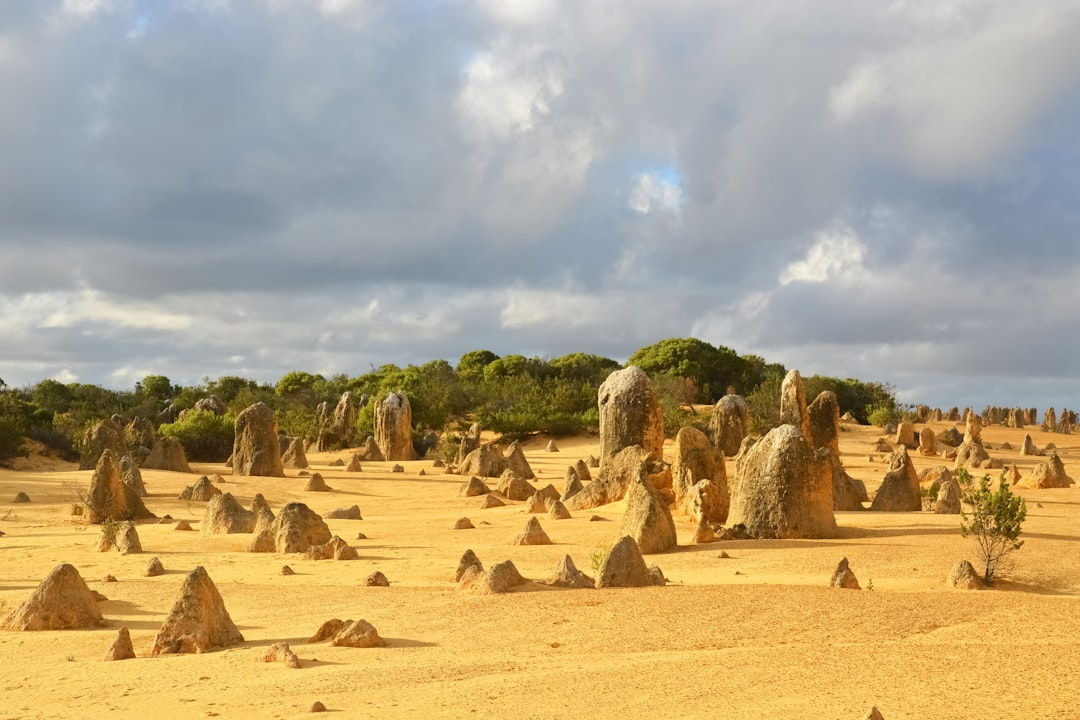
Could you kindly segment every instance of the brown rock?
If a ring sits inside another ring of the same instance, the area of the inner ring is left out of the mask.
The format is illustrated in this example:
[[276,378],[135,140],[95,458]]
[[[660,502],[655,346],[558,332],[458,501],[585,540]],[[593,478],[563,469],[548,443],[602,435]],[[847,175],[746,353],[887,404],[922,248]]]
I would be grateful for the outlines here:
[[222,494],[222,491],[211,482],[206,476],[202,476],[192,485],[185,488],[178,497],[182,500],[197,501],[206,502],[218,495]]
[[611,373],[598,390],[600,445],[600,458],[603,465],[625,448],[638,445],[662,458],[664,437],[662,410],[658,396],[648,375],[639,367],[630,366]]
[[123,482],[131,487],[139,497],[146,497],[148,494],[139,468],[130,455],[125,455],[120,458],[120,463],[121,478]]
[[954,469],[958,469],[966,467],[985,467],[990,462],[991,458],[981,442],[975,443],[965,440],[956,450],[954,465]]
[[546,513],[547,511],[547,503],[543,497],[538,493],[534,493],[528,500],[526,504],[526,512],[531,514]]
[[123,428],[111,419],[105,419],[92,426],[85,434],[81,448],[79,470],[95,469],[98,465],[102,454],[105,450],[110,450],[114,458],[120,458],[129,453]]
[[826,448],[838,458],[840,454],[839,447],[840,420],[839,403],[836,394],[831,391],[822,391],[808,407],[808,413],[811,445],[815,448]]
[[601,564],[595,586],[599,588],[610,587],[641,587],[653,585],[653,581],[640,550],[632,537],[625,536],[618,540],[604,558]]
[[116,538],[116,546],[121,555],[143,553],[141,542],[135,526],[131,521],[124,522],[118,532]]
[[834,511],[858,511],[864,509],[863,503],[870,501],[863,481],[848,475],[839,458],[830,451],[828,456],[828,460],[832,482],[833,507]]
[[17,504],[24,503],[30,503],[30,499],[28,495],[24,492],[20,491],[15,496],[12,502]]
[[281,571],[281,575],[286,576],[290,576],[295,575],[295,571],[288,565],[283,565]]
[[315,513],[303,503],[293,502],[285,505],[281,512],[265,530],[257,534],[249,548],[249,552],[303,553],[314,545],[321,545],[330,541],[331,535],[328,527],[322,517]]
[[219,534],[250,533],[254,531],[256,522],[256,517],[255,513],[244,508],[231,493],[223,493],[211,497],[205,509],[200,528],[201,534]]
[[350,620],[331,619],[323,623],[312,637],[307,642],[310,644],[332,639],[346,627],[353,623]]
[[925,427],[919,432],[919,451],[922,456],[936,456],[938,452],[936,438],[931,428]]
[[459,464],[457,470],[457,474],[485,477],[499,477],[506,468],[503,454],[498,447],[492,444],[485,444],[470,452]]
[[909,421],[904,420],[899,423],[897,429],[896,436],[894,441],[896,445],[901,445],[910,449],[915,449],[918,445],[915,434],[913,424]]
[[712,411],[709,423],[710,438],[713,445],[725,456],[732,457],[737,454],[743,440],[749,432],[750,422],[749,408],[746,402],[741,396],[734,394],[727,394],[717,402]]
[[287,643],[283,642],[275,642],[266,650],[262,658],[263,662],[280,662],[293,669],[297,669],[301,667],[300,659],[291,649]]
[[88,523],[97,524],[109,520],[138,520],[156,517],[145,506],[142,500],[134,489],[123,482],[117,457],[111,450],[105,449],[101,453],[85,499],[88,511]]
[[309,466],[304,447],[304,439],[301,437],[294,437],[290,443],[288,448],[282,456],[282,464],[284,468],[301,469],[305,469]]
[[163,575],[165,571],[163,565],[158,557],[152,557],[147,566],[143,572],[143,576],[148,577],[154,577]]
[[198,653],[243,642],[243,637],[226,610],[222,597],[204,568],[198,565],[185,579],[178,598],[154,640],[151,657],[167,653]]
[[[458,451],[457,460],[457,464],[462,464],[466,457],[471,453],[480,447],[481,427],[479,424],[474,422],[466,432],[462,438]],[[498,472],[494,475],[490,477],[497,476]]]
[[535,493],[535,488],[526,480],[517,474],[512,470],[508,469],[500,476],[496,491],[508,499],[516,501],[524,501],[528,499]]
[[189,521],[185,520],[180,520],[175,524],[174,530],[179,531],[194,531]]
[[312,705],[308,711],[312,713],[317,713],[326,712],[327,710],[326,706],[320,701],[315,701]]
[[723,523],[727,516],[730,499],[712,480],[704,479],[691,486],[683,502],[683,507],[686,513],[695,521],[713,524]]
[[843,589],[852,589],[857,590],[861,589],[860,585],[854,573],[850,570],[848,560],[845,556],[839,563],[830,580],[830,586]]
[[346,467],[346,472],[362,472],[361,458],[359,454],[353,453]]
[[513,588],[521,585],[527,582],[509,559],[495,565],[487,571],[480,571],[474,566],[467,567],[464,572],[458,584],[458,589],[470,591],[477,594],[496,594],[509,592]]
[[698,522],[696,527],[694,536],[692,540],[693,544],[706,544],[714,542],[716,539],[715,533],[711,524],[702,517]]
[[919,480],[906,447],[901,446],[891,456],[889,469],[871,504],[870,510],[884,512],[903,512],[920,511],[922,507],[922,498]]
[[675,500],[679,507],[685,508],[688,500],[687,496],[693,486],[703,479],[711,480],[717,496],[713,498],[715,506],[715,514],[720,517],[714,522],[722,522],[726,519],[730,503],[726,470],[723,454],[711,445],[703,432],[691,427],[682,427],[676,435],[674,446],[674,460],[671,467]]
[[569,511],[561,500],[554,500],[549,507],[549,517],[554,520],[560,520],[571,519],[571,515]]
[[339,519],[362,520],[361,509],[355,504],[347,508],[336,508],[324,514],[324,519]]
[[459,491],[459,496],[469,497],[473,497],[487,494],[491,492],[490,488],[478,477],[472,476],[468,482],[462,485]]
[[390,587],[390,582],[384,573],[380,571],[375,571],[366,578],[364,582],[364,586],[375,587]]
[[517,545],[548,545],[553,543],[543,529],[536,517],[530,517],[521,533],[513,539],[512,544]]
[[480,508],[482,509],[486,509],[505,506],[505,502],[504,502],[493,494],[489,494],[485,496]]
[[564,490],[561,496],[561,500],[567,500],[571,497],[579,492],[583,489],[583,485],[580,479],[579,475],[575,466],[569,466],[566,471],[564,486]]
[[326,543],[319,545],[313,545],[308,548],[307,553],[309,559],[316,560],[355,560],[360,559],[357,551],[338,536],[334,535]]
[[620,531],[621,535],[632,537],[643,554],[659,553],[667,551],[677,546],[677,538],[674,523],[667,503],[651,484],[644,464],[638,464],[638,477],[632,480],[626,496],[627,506]]
[[133,659],[136,657],[133,647],[128,628],[121,627],[116,638],[103,657],[103,661],[111,661]]
[[467,517],[462,517],[455,522],[452,528],[454,530],[474,529],[475,526],[472,523]]
[[412,441],[412,415],[411,406],[405,393],[390,393],[377,400],[374,410],[374,439],[385,461],[410,461],[416,459],[415,452]]
[[798,370],[793,369],[788,372],[781,385],[780,423],[795,426],[809,443],[813,441],[809,425],[809,417],[804,383]]
[[553,575],[544,583],[551,586],[579,589],[593,588],[595,584],[593,579],[581,572],[576,566],[570,556],[566,555],[559,563]]
[[314,492],[329,492],[331,489],[325,482],[322,475],[315,471],[309,478],[305,486],[305,491]]
[[56,566],[25,601],[0,621],[0,629],[23,631],[56,630],[98,627],[106,624],[91,591],[74,566],[63,563]]
[[278,424],[275,412],[263,403],[257,403],[248,407],[238,415],[235,421],[235,431],[233,451],[233,471],[235,475],[246,476],[259,476],[284,477],[278,433]]
[[1051,453],[1046,462],[1040,463],[1034,467],[1030,473],[1020,481],[1019,486],[1038,489],[1053,488],[1065,488],[1073,485],[1075,481],[1067,474],[1063,463],[1057,453]]
[[969,561],[965,560],[960,560],[952,567],[946,580],[946,585],[958,589],[969,590],[980,589],[984,584]]
[[578,493],[563,502],[572,510],[585,510],[620,500],[624,497],[632,481],[640,475],[639,466],[644,465],[644,469],[654,487],[671,487],[672,483],[670,467],[663,463],[657,455],[637,445],[624,448],[607,460],[597,478]]
[[837,528],[833,512],[832,479],[827,452],[816,452],[796,425],[786,424],[773,429],[762,439],[741,451],[736,460],[736,472],[731,494],[731,505],[728,518],[729,525],[742,525],[749,536],[757,538],[818,538],[835,536]]
[[533,479],[536,477],[518,441],[514,441],[504,450],[502,456],[504,468],[527,480]]
[[160,439],[154,446],[149,455],[140,466],[145,469],[152,469],[176,472],[191,473],[192,469],[188,463],[183,446],[176,437],[167,436]]
[[466,571],[471,568],[481,573],[484,571],[483,565],[472,549],[468,549],[463,555],[459,562],[454,579],[455,583],[460,582]]
[[939,514],[961,514],[961,489],[956,479],[949,475],[940,481],[937,494],[932,506],[932,512]]
[[361,619],[351,623],[342,629],[331,639],[331,645],[360,648],[383,647],[387,644],[378,634],[377,630],[367,621]]

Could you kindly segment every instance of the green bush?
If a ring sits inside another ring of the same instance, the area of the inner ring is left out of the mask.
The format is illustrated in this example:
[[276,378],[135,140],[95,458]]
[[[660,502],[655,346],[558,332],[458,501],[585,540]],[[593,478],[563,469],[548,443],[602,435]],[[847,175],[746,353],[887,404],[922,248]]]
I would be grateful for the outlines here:
[[0,462],[17,457],[24,457],[28,455],[28,452],[23,445],[23,438],[21,430],[15,422],[7,418],[0,418]]
[[957,470],[957,479],[962,489],[962,502],[970,508],[967,513],[961,507],[961,533],[963,537],[973,537],[977,543],[984,566],[984,580],[989,586],[1000,572],[1003,560],[1014,551],[1020,549],[1024,542],[1019,538],[1026,515],[1026,504],[1023,498],[1011,492],[1004,473],[1000,476],[997,491],[990,490],[990,475],[984,475],[976,485],[966,469]]
[[182,445],[189,460],[204,462],[225,462],[232,452],[235,431],[234,426],[234,418],[230,415],[219,416],[208,410],[189,410],[177,422],[161,425],[157,431],[164,437],[176,437]]

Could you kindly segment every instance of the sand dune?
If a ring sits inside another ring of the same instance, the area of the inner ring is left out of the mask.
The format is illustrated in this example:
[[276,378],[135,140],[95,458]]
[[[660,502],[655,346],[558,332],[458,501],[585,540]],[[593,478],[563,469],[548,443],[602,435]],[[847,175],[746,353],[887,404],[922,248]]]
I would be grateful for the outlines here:
[[[0,472],[0,612],[12,610],[60,561],[74,564],[91,587],[109,597],[101,606],[109,628],[58,632],[0,632],[0,717],[11,718],[93,717],[209,717],[286,718],[305,714],[316,699],[345,717],[502,718],[591,717],[860,718],[875,704],[886,718],[1068,718],[1080,716],[1073,688],[1080,686],[1080,553],[1076,553],[1080,490],[1019,490],[1029,501],[1024,546],[996,590],[968,592],[946,589],[942,582],[956,559],[976,560],[974,543],[960,537],[958,517],[921,513],[836,513],[841,537],[829,540],[739,541],[687,546],[646,559],[662,568],[671,585],[649,589],[561,590],[531,584],[507,595],[479,596],[456,591],[451,579],[461,553],[471,547],[487,565],[510,558],[527,578],[545,579],[565,553],[590,574],[592,553],[616,540],[621,502],[558,521],[540,518],[553,546],[511,546],[527,519],[522,502],[480,511],[480,499],[456,496],[463,478],[432,469],[430,461],[405,462],[406,474],[392,474],[391,463],[366,463],[360,474],[327,465],[342,453],[308,455],[334,492],[309,493],[294,469],[284,478],[233,477],[221,465],[193,464],[194,475],[144,470],[150,510],[198,525],[205,504],[175,499],[199,474],[221,472],[226,489],[247,505],[261,491],[275,510],[293,499],[321,512],[358,503],[364,520],[328,520],[331,530],[358,548],[360,561],[339,562],[243,552],[252,536],[176,532],[171,524],[139,524],[144,554],[123,556],[91,549],[98,531],[71,521],[70,505],[92,474],[60,461],[26,460],[19,469]],[[205,655],[145,657],[187,571],[205,565],[247,642]],[[1041,445],[1055,442],[1070,474],[1080,478],[1080,441],[1071,436],[991,426],[983,430],[992,455],[1029,470],[1040,459],[1018,455],[1026,431]],[[546,453],[546,437],[525,446],[539,483],[561,486],[566,466],[599,450],[594,438],[559,438],[560,453]],[[357,649],[305,643],[324,620],[335,618],[371,621],[388,643],[387,648]],[[887,468],[867,459],[879,430],[845,425],[840,447],[847,471],[875,490]],[[138,659],[121,662],[100,661],[120,626],[129,627]],[[283,639],[301,657],[301,670],[259,661],[267,646]],[[829,574],[845,555],[865,590],[830,590]],[[378,569],[390,577],[390,588],[363,587],[363,578]],[[146,579],[141,572],[156,554],[167,574]],[[677,516],[680,543],[689,543],[695,527]],[[477,526],[470,531],[449,529],[463,515]],[[912,455],[918,469],[946,461]],[[31,496],[31,504],[9,503],[19,490]],[[297,575],[280,575],[284,563]],[[995,449],[1007,440],[1016,450]]]

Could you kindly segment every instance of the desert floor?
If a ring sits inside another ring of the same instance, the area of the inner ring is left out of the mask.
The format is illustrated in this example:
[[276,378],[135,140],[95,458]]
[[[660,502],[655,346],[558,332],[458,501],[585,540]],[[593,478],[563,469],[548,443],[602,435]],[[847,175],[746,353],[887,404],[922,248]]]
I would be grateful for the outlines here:
[[[320,513],[357,503],[364,520],[328,520],[331,530],[359,548],[360,561],[312,561],[300,556],[244,553],[251,535],[204,535],[150,522],[138,525],[145,553],[124,556],[92,550],[98,529],[73,522],[69,507],[93,474],[54,460],[32,458],[0,476],[0,615],[18,606],[57,563],[72,562],[90,586],[109,597],[101,605],[109,628],[58,632],[0,632],[0,717],[290,718],[305,715],[316,699],[341,717],[524,718],[861,718],[875,704],[887,720],[941,718],[1080,718],[1080,489],[1019,491],[1029,500],[1024,544],[1005,578],[991,590],[957,591],[942,584],[952,564],[964,557],[978,564],[973,540],[960,537],[958,517],[924,513],[837,513],[841,536],[831,540],[737,541],[685,546],[646,560],[661,567],[671,584],[647,589],[562,590],[531,583],[510,594],[482,596],[456,591],[452,578],[462,552],[471,547],[487,566],[510,558],[527,578],[546,579],[565,553],[590,575],[593,553],[617,540],[621,502],[558,521],[539,516],[555,545],[522,547],[509,544],[528,519],[521,503],[481,511],[479,498],[457,497],[463,478],[432,469],[430,460],[405,463],[406,474],[391,474],[390,463],[366,463],[358,474],[327,466],[343,453],[309,455],[310,470],[322,473],[333,492],[307,493],[296,469],[286,478],[232,477],[222,465],[193,464],[194,475],[144,470],[150,510],[199,525],[205,504],[175,499],[198,475],[219,472],[245,506],[261,491],[276,512],[286,501],[301,500]],[[247,642],[203,655],[145,657],[187,571],[205,565]],[[1018,455],[1025,431],[1041,446],[1053,441],[1072,476],[1080,475],[1080,437],[994,427],[983,429],[991,455],[1029,470],[1039,460]],[[525,446],[540,483],[561,487],[566,466],[599,450],[596,438],[559,439],[559,453],[545,453],[546,437]],[[868,460],[878,429],[846,425],[841,437],[842,461],[874,493],[886,470],[882,454]],[[323,621],[333,618],[369,620],[389,643],[384,649],[357,649],[305,643]],[[100,660],[121,626],[129,627],[138,658],[118,663]],[[286,640],[303,661],[300,670],[260,661],[267,645]],[[829,575],[845,555],[864,590],[830,590]],[[363,578],[378,569],[390,577],[390,588],[363,587]],[[152,556],[160,557],[167,574],[147,579],[141,573]],[[690,543],[694,527],[677,517],[681,542]],[[471,531],[449,529],[463,515],[477,524]],[[947,461],[913,455],[918,470]],[[31,504],[10,504],[19,490],[31,496]],[[297,575],[280,575],[288,563]]]

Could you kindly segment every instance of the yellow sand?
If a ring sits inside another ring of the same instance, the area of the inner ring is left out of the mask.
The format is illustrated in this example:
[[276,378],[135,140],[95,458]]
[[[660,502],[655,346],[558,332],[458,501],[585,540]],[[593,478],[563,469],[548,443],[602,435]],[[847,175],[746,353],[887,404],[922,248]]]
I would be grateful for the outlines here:
[[[860,718],[875,704],[886,718],[1080,718],[1080,555],[1077,544],[1080,489],[1019,491],[1029,500],[1024,546],[997,589],[964,593],[942,585],[950,566],[963,557],[977,563],[973,541],[961,538],[957,515],[838,513],[839,539],[796,541],[741,541],[688,546],[646,559],[661,566],[672,585],[650,589],[560,590],[534,585],[507,595],[477,596],[456,591],[451,578],[462,552],[471,547],[486,565],[510,558],[527,578],[546,579],[564,553],[590,573],[593,552],[615,541],[623,505],[611,505],[561,521],[539,518],[556,545],[525,548],[509,544],[527,520],[521,503],[480,511],[481,499],[456,496],[463,479],[432,469],[430,460],[405,463],[406,474],[390,474],[391,463],[366,463],[359,474],[327,466],[346,452],[308,456],[334,492],[309,494],[295,469],[284,479],[232,477],[222,465],[193,464],[194,475],[144,470],[150,510],[199,525],[204,505],[175,498],[202,473],[221,472],[226,489],[248,506],[257,491],[275,508],[299,499],[320,513],[357,503],[365,520],[329,520],[331,530],[359,548],[360,561],[339,562],[243,552],[252,536],[176,532],[171,524],[140,524],[144,555],[93,552],[97,529],[73,522],[69,507],[92,473],[38,457],[0,474],[0,612],[10,612],[60,561],[75,564],[91,587],[109,597],[101,606],[110,628],[59,632],[0,632],[0,718],[289,718],[304,715],[315,700],[347,718],[727,718]],[[145,657],[187,571],[205,565],[247,643],[203,655]],[[1018,456],[1025,431],[1040,445],[1055,442],[1070,474],[1080,479],[1078,442],[1073,436],[991,427],[983,430],[991,455],[1028,469],[1040,460]],[[540,482],[561,487],[566,466],[599,450],[595,438],[558,439],[561,453],[546,453],[544,437],[525,447]],[[388,640],[386,649],[352,649],[305,642],[329,618],[366,619]],[[882,455],[867,461],[878,430],[848,426],[840,441],[847,470],[875,490],[886,470]],[[138,659],[120,662],[100,661],[120,626],[129,627]],[[304,663],[299,670],[259,661],[267,645],[284,639]],[[830,573],[846,555],[864,591],[828,589]],[[363,587],[363,578],[378,569],[390,577],[390,588]],[[141,571],[155,554],[168,572],[145,579]],[[694,527],[677,517],[680,540],[689,543]],[[948,461],[912,455],[919,469]],[[449,529],[463,515],[477,526],[472,530]],[[18,490],[29,494],[32,504],[10,504]],[[281,576],[285,563],[298,574]],[[1016,450],[997,449],[1006,439]]]

